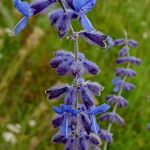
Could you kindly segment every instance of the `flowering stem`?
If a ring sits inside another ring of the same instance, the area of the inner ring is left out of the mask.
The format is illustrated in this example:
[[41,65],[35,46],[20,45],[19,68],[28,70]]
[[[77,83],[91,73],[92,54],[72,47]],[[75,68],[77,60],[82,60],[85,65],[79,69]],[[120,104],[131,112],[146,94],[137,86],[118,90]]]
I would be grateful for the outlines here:
[[[74,46],[74,50],[73,50],[75,58],[76,63],[78,60],[79,45],[78,44],[78,36],[77,36],[71,23],[70,22],[70,26],[71,32],[74,38],[73,40]],[[64,11],[65,12],[66,12],[66,8],[65,5],[64,5],[62,0],[59,0],[60,4],[61,4],[62,8]],[[78,79],[77,81],[78,77],[75,77],[75,81],[74,84],[77,91],[78,89]],[[76,103],[74,107],[76,108],[74,109],[79,109],[77,108],[78,106],[78,93],[76,96]],[[76,129],[76,134],[78,134],[78,127]],[[77,125],[78,126],[78,122]]]
[[[128,48],[128,40],[127,33],[124,29],[125,41],[125,43]],[[109,132],[110,132],[113,125],[112,123],[109,123],[107,130]],[[106,141],[104,145],[103,150],[107,150],[108,146],[108,142]],[[117,95],[117,96],[121,96],[123,91],[123,87],[122,89],[121,87]],[[116,103],[115,105],[112,112],[115,113],[117,111],[117,107],[118,107]],[[126,82],[127,76],[125,75],[123,79],[123,83]],[[130,63],[127,63],[127,65],[126,69],[129,69],[130,65]],[[130,55],[128,50],[127,56],[129,57]]]

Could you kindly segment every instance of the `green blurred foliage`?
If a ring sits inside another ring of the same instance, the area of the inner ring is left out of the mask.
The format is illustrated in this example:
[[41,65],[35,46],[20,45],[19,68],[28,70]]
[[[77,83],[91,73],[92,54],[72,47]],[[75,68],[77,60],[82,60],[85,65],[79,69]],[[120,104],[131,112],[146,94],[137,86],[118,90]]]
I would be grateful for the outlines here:
[[[26,29],[17,37],[9,37],[8,32],[19,20],[21,17],[14,8],[11,1],[1,0],[0,3],[0,85],[1,89],[0,94],[0,150],[53,150],[61,150],[63,146],[51,144],[50,139],[56,131],[48,124],[54,115],[51,110],[51,107],[58,104],[62,100],[56,101],[48,102],[44,93],[45,89],[59,83],[71,82],[71,78],[66,77],[64,78],[57,77],[53,69],[49,68],[48,64],[50,59],[53,57],[53,52],[59,49],[66,49],[71,51],[73,48],[71,41],[57,39],[59,38],[55,30],[49,24],[47,15],[37,16],[31,19]],[[115,125],[113,126],[114,142],[109,148],[109,150],[150,150],[150,133],[146,130],[146,126],[150,119],[150,105],[147,100],[150,95],[150,58],[150,48],[150,14],[149,12],[150,0],[140,1],[142,0],[102,0],[97,2],[97,5],[88,15],[96,29],[100,30],[114,38],[118,38],[123,37],[123,30],[126,29],[129,37],[139,41],[139,46],[137,50],[132,50],[131,54],[141,58],[143,62],[141,67],[132,67],[138,72],[138,76],[133,79],[129,79],[138,87],[132,92],[128,93],[124,93],[124,95],[129,101],[129,108],[117,111],[126,119],[126,125],[122,127]],[[111,80],[115,77],[114,70],[116,66],[115,61],[118,52],[118,48],[114,48],[110,51],[106,51],[98,47],[89,45],[80,39],[79,46],[81,52],[85,53],[88,59],[92,60],[98,64],[102,71],[100,75],[93,78],[88,76],[84,77],[89,80],[96,81],[105,86],[105,90],[100,97],[96,97],[99,104],[105,102],[105,96],[112,92]],[[20,134],[17,134],[17,144],[13,145],[9,144],[3,140],[1,135],[6,131],[8,131],[7,126],[8,123],[19,123],[22,128]],[[28,123],[33,118],[38,124],[33,128],[29,127]],[[79,24],[74,24],[75,29],[80,29]],[[32,36],[33,32],[37,32],[37,35]],[[101,125],[105,127],[106,123]]]

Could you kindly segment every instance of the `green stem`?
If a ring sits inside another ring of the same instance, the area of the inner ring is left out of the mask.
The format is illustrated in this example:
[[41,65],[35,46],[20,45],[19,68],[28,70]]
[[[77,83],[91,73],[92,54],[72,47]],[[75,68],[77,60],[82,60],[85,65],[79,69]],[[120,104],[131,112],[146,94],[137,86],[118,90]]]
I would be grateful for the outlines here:
[[[128,46],[128,40],[127,33],[128,32],[124,31],[125,37],[125,45]],[[110,132],[111,132],[111,130],[113,125],[114,124],[110,123],[108,125],[107,131]],[[108,144],[107,140],[104,144],[103,150],[107,150],[109,142]],[[121,87],[117,95],[117,96],[121,96],[123,91],[123,87],[122,89]],[[116,113],[118,107],[116,103],[116,105],[114,107],[112,112]],[[126,82],[127,76],[124,76],[123,81],[123,83]],[[126,67],[126,69],[129,69],[130,67],[130,63],[128,63]],[[129,57],[130,55],[128,50],[127,56]]]

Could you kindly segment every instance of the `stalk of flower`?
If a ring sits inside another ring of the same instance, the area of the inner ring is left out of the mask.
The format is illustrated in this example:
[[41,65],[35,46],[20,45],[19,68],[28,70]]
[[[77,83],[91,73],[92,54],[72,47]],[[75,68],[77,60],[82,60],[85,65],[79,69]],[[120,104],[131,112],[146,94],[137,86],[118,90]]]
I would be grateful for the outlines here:
[[[131,64],[139,65],[141,64],[141,60],[139,58],[133,57],[130,56],[130,47],[132,48],[136,48],[137,46],[137,42],[131,39],[128,39],[126,31],[125,32],[125,39],[119,39],[114,41],[114,45],[119,46],[123,46],[123,47],[119,52],[119,57],[116,61],[117,64],[122,64],[127,63],[126,68],[118,68],[115,70],[116,74],[117,77],[112,81],[112,84],[115,86],[113,90],[116,94],[110,95],[106,97],[108,104],[114,106],[112,112],[107,113],[101,116],[100,119],[101,121],[108,120],[109,120],[109,124],[107,129],[106,132],[107,133],[106,136],[107,138],[107,134],[111,132],[112,127],[114,123],[118,123],[122,125],[125,123],[123,118],[118,115],[117,112],[117,108],[123,108],[128,106],[128,101],[123,97],[122,96],[123,91],[130,91],[136,87],[131,83],[127,82],[127,78],[136,76],[136,72],[134,70],[130,69]],[[103,150],[107,150],[108,146],[108,144],[112,142],[112,140],[105,138],[105,132],[104,135],[104,140],[106,140],[105,144],[104,145]],[[122,76],[122,80],[121,78]]]

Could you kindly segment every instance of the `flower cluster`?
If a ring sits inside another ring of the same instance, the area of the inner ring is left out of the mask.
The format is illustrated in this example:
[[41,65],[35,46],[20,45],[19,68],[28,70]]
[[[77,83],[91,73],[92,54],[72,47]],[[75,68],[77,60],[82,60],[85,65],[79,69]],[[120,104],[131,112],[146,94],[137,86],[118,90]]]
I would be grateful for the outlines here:
[[[13,0],[14,5],[17,10],[23,15],[23,19],[15,26],[10,35],[17,35],[26,27],[30,17],[34,16],[38,14],[47,13],[50,7],[57,3],[62,7],[54,10],[49,13],[49,20],[51,24],[55,28],[58,33],[60,38],[62,38],[69,34],[67,37],[75,42],[74,53],[67,52],[63,50],[56,51],[54,58],[50,62],[50,66],[55,69],[56,69],[57,75],[64,76],[69,75],[73,77],[73,82],[71,86],[67,84],[62,86],[51,88],[45,91],[49,100],[56,98],[62,97],[65,102],[58,107],[53,107],[53,111],[58,115],[52,120],[52,124],[54,128],[58,128],[58,132],[53,136],[52,141],[54,143],[60,143],[65,144],[65,150],[73,150],[75,146],[78,150],[87,150],[90,148],[99,149],[99,144],[101,143],[100,138],[104,136],[105,131],[101,130],[96,120],[96,115],[105,113],[109,109],[109,105],[105,104],[99,106],[95,106],[94,97],[100,95],[103,88],[100,84],[91,82],[90,81],[86,81],[81,77],[85,74],[98,75],[100,71],[99,67],[94,63],[90,61],[85,58],[84,54],[78,52],[77,40],[79,37],[83,39],[90,44],[98,46],[105,48],[111,46],[112,39],[106,35],[102,33],[95,30],[90,21],[86,16],[87,13],[92,10],[96,3],[96,0],[83,0],[85,1],[77,0],[37,0],[30,4],[26,2],[19,0]],[[71,24],[72,20],[79,20],[84,30],[77,32],[75,32]],[[104,137],[105,138],[110,139],[109,135]],[[69,35],[70,31],[73,32]]]
[[[141,60],[138,58],[131,56],[130,55],[130,48],[136,48],[138,44],[137,43],[136,41],[131,39],[127,39],[127,34],[125,39],[118,39],[114,41],[114,46],[122,46],[124,47],[120,49],[119,54],[119,58],[117,58],[116,62],[118,65],[121,64],[127,64],[126,67],[127,68],[120,67],[115,70],[116,76],[116,77],[117,78],[113,79],[112,84],[114,85],[114,89],[112,90],[116,93],[108,96],[106,98],[108,104],[114,106],[114,108],[112,112],[109,112],[101,116],[100,119],[101,121],[106,120],[108,120],[110,123],[108,128],[108,132],[110,132],[111,128],[113,123],[118,123],[122,125],[125,123],[123,118],[118,114],[116,113],[116,109],[119,108],[123,108],[128,106],[128,102],[122,95],[123,91],[130,91],[135,88],[135,85],[126,81],[127,79],[128,78],[136,76],[137,73],[133,70],[130,68],[131,64],[138,65],[138,67],[141,63]],[[104,150],[106,150],[107,149],[107,145],[109,141],[107,139],[107,144],[105,145]]]
[[[118,107],[128,107],[128,102],[122,95],[123,90],[128,92],[136,87],[132,83],[126,82],[127,77],[131,77],[136,76],[136,72],[130,68],[130,64],[141,65],[141,60],[135,57],[131,57],[129,54],[130,48],[131,46],[133,48],[137,46],[137,42],[133,40],[129,39],[119,39],[114,41],[108,36],[102,33],[95,30],[92,24],[86,15],[90,11],[91,11],[96,4],[96,0],[36,0],[31,3],[26,2],[19,0],[13,0],[14,5],[17,10],[23,15],[23,19],[15,26],[10,35],[17,35],[26,27],[30,17],[40,14],[49,13],[49,19],[50,23],[56,30],[60,38],[66,37],[74,42],[74,53],[68,52],[64,50],[60,50],[54,53],[54,57],[50,62],[50,66],[56,70],[57,75],[62,76],[68,75],[72,77],[73,81],[71,85],[67,84],[60,86],[55,86],[45,91],[47,95],[49,100],[57,98],[63,99],[64,102],[58,107],[53,107],[53,111],[57,114],[52,121],[53,128],[58,128],[58,132],[53,136],[52,141],[54,143],[59,143],[64,144],[66,150],[75,150],[73,149],[84,150],[93,149],[98,150],[101,143],[101,139],[106,140],[108,144],[112,142],[112,135],[110,132],[111,124],[118,123],[122,125],[126,122],[115,112]],[[78,52],[78,38],[84,39],[88,43],[92,45],[99,46],[103,48],[109,48],[112,46],[123,46],[119,53],[119,57],[116,61],[117,64],[127,64],[127,68],[116,68],[116,74],[117,78],[112,81],[114,87],[113,91],[117,94],[113,94],[106,97],[108,104],[97,106],[95,104],[94,96],[99,96],[103,89],[103,86],[97,83],[89,81],[85,81],[82,76],[86,74],[94,75],[98,75],[100,71],[99,67],[94,63],[86,58],[84,54]],[[102,130],[98,124],[97,121],[96,115],[101,115],[100,118],[101,121],[108,120],[110,123],[108,130]],[[83,29],[81,31],[75,32],[71,24],[73,20],[74,21],[79,21]],[[104,113],[109,109],[109,105],[115,105],[112,112]],[[60,7],[53,10],[49,11],[49,8],[56,4]]]
[[67,75],[71,75],[74,79],[72,86],[67,84],[62,86],[50,88],[51,89],[45,90],[49,100],[61,97],[64,101],[64,104],[62,104],[58,107],[53,107],[53,111],[58,115],[52,120],[52,124],[54,128],[59,128],[58,132],[53,136],[52,141],[54,143],[60,143],[65,144],[65,150],[72,150],[76,146],[80,150],[87,150],[91,147],[98,148],[99,144],[101,143],[100,139],[103,133],[96,121],[96,115],[104,114],[110,107],[106,104],[99,106],[95,106],[94,97],[100,95],[101,91],[103,90],[103,86],[95,82],[85,81],[82,77],[83,74],[87,74],[96,75],[99,73],[99,67],[95,64],[85,58],[84,54],[78,53],[76,61],[74,54],[63,50],[55,52],[55,57],[50,62],[50,66],[56,69],[57,74],[62,76]]
[[58,33],[60,38],[63,38],[72,28],[70,25],[73,19],[74,20],[79,20],[84,30],[76,33],[69,38],[73,38],[79,37],[83,38],[87,43],[105,48],[106,48],[110,47],[112,43],[112,39],[108,36],[102,33],[95,30],[90,21],[86,16],[86,12],[87,13],[95,6],[96,2],[96,0],[84,0],[83,2],[79,0],[37,0],[33,2],[30,4],[27,2],[23,2],[20,0],[13,0],[14,5],[17,10],[23,15],[23,17],[13,29],[10,35],[15,36],[13,35],[17,35],[26,27],[30,17],[34,16],[39,14],[48,13],[50,6],[51,8],[54,4],[59,3],[62,7],[51,11],[49,14],[49,20],[51,24],[55,28]]

